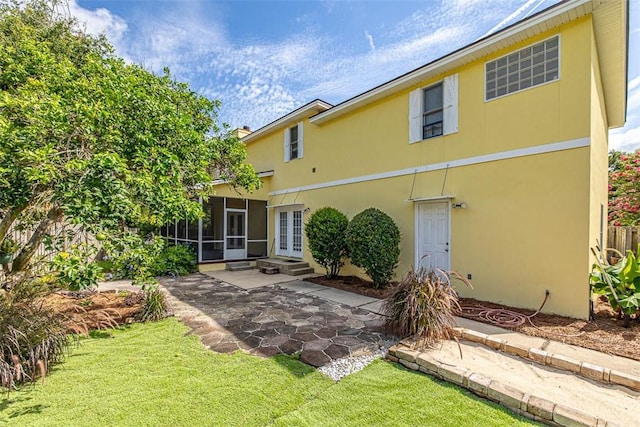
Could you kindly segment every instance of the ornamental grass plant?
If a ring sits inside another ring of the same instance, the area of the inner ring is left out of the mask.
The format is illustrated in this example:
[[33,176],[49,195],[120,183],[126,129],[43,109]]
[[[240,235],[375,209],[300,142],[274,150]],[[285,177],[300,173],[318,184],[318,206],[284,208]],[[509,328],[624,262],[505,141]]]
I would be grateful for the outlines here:
[[18,283],[9,290],[0,290],[0,389],[9,391],[16,388],[22,383],[34,381],[45,376],[50,370],[53,365],[61,361],[71,345],[74,339],[65,323],[67,319],[43,305],[39,298],[46,292],[36,281],[29,280]]
[[397,288],[383,303],[383,312],[387,317],[386,326],[390,332],[402,338],[413,338],[415,347],[422,348],[429,347],[441,340],[452,338],[455,324],[454,314],[460,310],[457,293],[452,285],[452,280],[459,280],[468,286],[472,287],[469,281],[456,272],[449,272],[436,268],[428,269],[422,268],[415,271],[410,271],[402,280]]

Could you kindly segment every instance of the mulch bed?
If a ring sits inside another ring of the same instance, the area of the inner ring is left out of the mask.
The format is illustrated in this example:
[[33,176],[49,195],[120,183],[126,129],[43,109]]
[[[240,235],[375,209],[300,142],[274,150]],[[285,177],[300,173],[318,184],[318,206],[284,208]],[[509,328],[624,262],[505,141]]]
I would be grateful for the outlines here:
[[[528,335],[566,343],[640,361],[640,323],[633,320],[630,328],[624,328],[614,312],[606,301],[598,299],[595,304],[595,321],[580,320],[567,317],[540,313],[522,325],[510,329]],[[376,298],[383,299],[390,295],[398,284],[394,283],[384,289],[374,289],[371,282],[352,276],[341,276],[331,280],[324,277],[309,278],[304,280],[322,285],[340,289]],[[479,301],[469,298],[460,298],[461,306],[509,310],[529,317],[535,311],[505,306],[488,302]],[[491,323],[474,315],[473,311],[467,312],[463,311],[460,316],[487,323]]]
[[135,321],[136,316],[141,310],[144,302],[142,294],[136,293],[108,291],[102,292],[74,292],[58,291],[48,295],[43,299],[44,305],[66,315],[69,319],[68,324],[71,330],[78,332],[85,330],[104,329]]
[[387,287],[380,289],[374,288],[372,282],[367,281],[355,276],[339,276],[334,279],[328,279],[324,276],[318,276],[320,277],[304,278],[305,281],[314,283],[325,286],[339,289],[379,299],[383,299],[389,296],[398,285],[398,282],[393,282]]

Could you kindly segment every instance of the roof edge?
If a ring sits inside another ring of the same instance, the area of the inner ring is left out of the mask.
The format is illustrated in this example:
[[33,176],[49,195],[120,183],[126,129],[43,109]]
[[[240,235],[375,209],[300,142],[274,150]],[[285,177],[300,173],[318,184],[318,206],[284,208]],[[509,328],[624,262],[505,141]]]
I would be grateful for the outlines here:
[[[566,0],[549,7],[529,17],[510,25],[499,31],[477,40],[450,53],[369,90],[340,103],[330,109],[320,112],[311,118],[310,122],[319,125],[333,119],[362,105],[366,105],[369,99],[375,100],[379,97],[392,93],[396,88],[413,85],[414,81],[423,79],[431,73],[435,74],[444,71],[446,66],[485,49],[499,41],[518,35],[533,27],[583,6],[592,7],[592,0]],[[581,16],[574,16],[572,20],[577,19]]]
[[241,139],[241,142],[248,143],[266,134],[275,130],[286,123],[292,121],[318,114],[333,107],[333,105],[320,99],[316,99],[308,103],[277,119],[246,136]]

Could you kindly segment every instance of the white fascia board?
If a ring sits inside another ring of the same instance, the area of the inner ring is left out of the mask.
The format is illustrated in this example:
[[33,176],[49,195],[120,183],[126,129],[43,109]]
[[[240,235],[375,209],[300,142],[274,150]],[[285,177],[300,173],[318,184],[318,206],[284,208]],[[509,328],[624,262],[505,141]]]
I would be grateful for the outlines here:
[[[257,177],[260,178],[269,177],[274,175],[274,170],[269,170],[271,171],[265,171],[256,173]],[[213,181],[212,180],[211,185],[215,186],[217,185],[228,184],[231,182],[228,180],[217,179]]]
[[321,100],[317,99],[299,108],[276,120],[242,138],[241,141],[246,144],[287,124],[293,122],[297,122],[317,113],[330,109],[332,105]]
[[275,205],[267,205],[266,207],[267,209],[274,208],[287,207],[300,206],[304,206],[304,203],[298,202],[296,203],[281,204]]
[[257,175],[260,178],[272,176],[274,175],[274,170],[270,170],[268,171],[258,172]]
[[372,102],[399,90],[408,88],[428,78],[445,72],[490,54],[498,50],[586,15],[592,11],[592,0],[570,0],[554,6],[545,12],[533,16],[438,59],[424,66],[357,96],[310,118],[311,123],[319,125],[324,123],[354,109]]

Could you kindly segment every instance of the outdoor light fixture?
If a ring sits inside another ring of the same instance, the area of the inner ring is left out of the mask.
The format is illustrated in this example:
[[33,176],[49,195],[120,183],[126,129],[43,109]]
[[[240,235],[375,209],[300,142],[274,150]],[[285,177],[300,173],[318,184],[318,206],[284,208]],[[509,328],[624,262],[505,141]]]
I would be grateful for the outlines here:
[[452,208],[459,208],[466,209],[467,207],[467,206],[466,202],[460,202],[458,203],[454,203],[452,204]]

